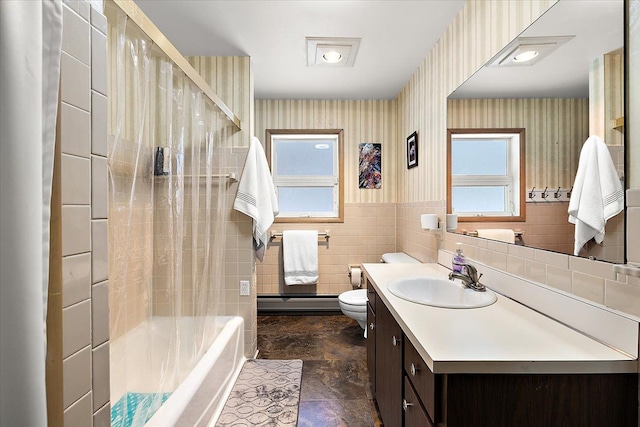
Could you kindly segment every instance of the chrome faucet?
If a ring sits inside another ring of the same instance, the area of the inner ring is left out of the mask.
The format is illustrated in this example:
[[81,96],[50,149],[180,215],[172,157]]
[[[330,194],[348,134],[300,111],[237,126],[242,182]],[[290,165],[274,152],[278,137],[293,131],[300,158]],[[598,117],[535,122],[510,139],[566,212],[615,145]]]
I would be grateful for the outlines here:
[[449,280],[460,279],[465,286],[473,290],[482,292],[486,291],[486,287],[478,281],[483,274],[478,275],[477,269],[472,264],[466,263],[459,264],[463,267],[463,273],[453,272],[449,273]]

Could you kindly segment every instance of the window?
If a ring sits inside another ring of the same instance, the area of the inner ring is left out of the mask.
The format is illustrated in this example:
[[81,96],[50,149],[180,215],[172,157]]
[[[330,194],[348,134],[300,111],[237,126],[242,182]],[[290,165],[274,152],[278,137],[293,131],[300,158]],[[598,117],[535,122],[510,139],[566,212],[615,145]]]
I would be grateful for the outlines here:
[[276,220],[280,222],[343,222],[343,186],[341,182],[342,170],[342,130],[266,130],[267,150],[280,210]]
[[524,186],[524,144],[525,134],[524,129],[449,129],[448,134],[448,188],[447,201],[449,213],[456,213],[461,221],[525,221]]

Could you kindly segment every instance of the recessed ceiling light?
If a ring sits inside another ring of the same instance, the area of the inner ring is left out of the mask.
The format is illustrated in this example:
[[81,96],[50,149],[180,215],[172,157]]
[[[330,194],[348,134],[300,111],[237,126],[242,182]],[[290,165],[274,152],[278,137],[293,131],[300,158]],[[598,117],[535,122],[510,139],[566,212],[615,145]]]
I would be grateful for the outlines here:
[[332,50],[325,53],[324,53],[322,57],[325,62],[332,64],[337,63],[342,59],[342,55],[339,52]]
[[353,67],[355,61],[361,38],[328,38],[306,37],[307,51],[307,65],[319,67]]
[[551,37],[520,37],[515,39],[504,48],[489,62],[489,66],[493,67],[500,66],[531,66],[538,62],[575,37],[575,36],[555,36]]
[[317,149],[326,149],[330,148],[329,144],[323,143],[318,143],[317,145],[316,143],[314,147]]
[[538,55],[538,52],[535,50],[529,50],[518,54],[511,60],[514,62],[520,62],[518,63],[530,61]]

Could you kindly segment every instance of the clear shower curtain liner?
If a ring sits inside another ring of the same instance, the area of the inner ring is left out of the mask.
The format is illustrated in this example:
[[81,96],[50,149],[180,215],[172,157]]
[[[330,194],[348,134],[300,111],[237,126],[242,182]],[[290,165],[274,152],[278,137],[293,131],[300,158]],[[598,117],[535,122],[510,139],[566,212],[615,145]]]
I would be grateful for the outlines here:
[[109,20],[108,42],[110,71],[109,76],[109,262],[110,348],[112,427],[142,426],[187,376],[216,337],[220,327],[215,318],[224,314],[223,251],[225,245],[224,222],[228,213],[228,179],[221,175],[231,152],[227,138],[232,125],[214,104],[121,12],[117,20]]

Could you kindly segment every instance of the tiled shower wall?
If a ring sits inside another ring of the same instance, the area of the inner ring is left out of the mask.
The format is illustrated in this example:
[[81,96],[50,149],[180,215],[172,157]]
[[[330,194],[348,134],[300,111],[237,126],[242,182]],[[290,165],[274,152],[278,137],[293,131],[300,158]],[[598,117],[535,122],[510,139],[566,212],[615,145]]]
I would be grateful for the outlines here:
[[62,169],[63,309],[63,394],[65,426],[83,426],[106,427],[110,425],[109,384],[109,336],[107,242],[107,111],[106,20],[100,9],[92,8],[88,2],[65,0],[63,7],[63,34],[61,66],[61,129]]

